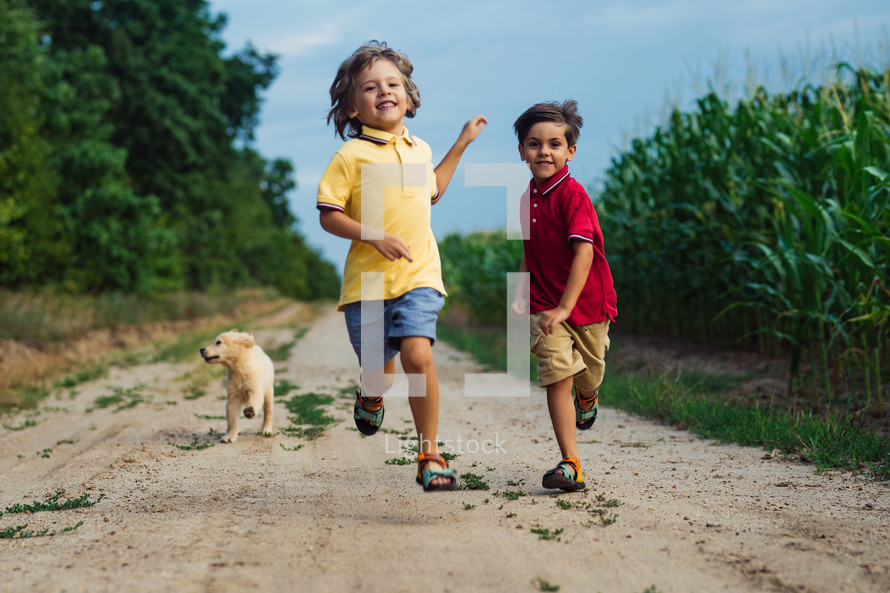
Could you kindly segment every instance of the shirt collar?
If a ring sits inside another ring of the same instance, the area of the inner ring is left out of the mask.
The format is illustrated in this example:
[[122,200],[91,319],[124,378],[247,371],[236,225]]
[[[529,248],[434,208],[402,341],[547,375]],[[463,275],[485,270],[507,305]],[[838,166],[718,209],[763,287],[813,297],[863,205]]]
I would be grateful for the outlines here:
[[531,181],[532,187],[537,190],[540,195],[545,196],[552,192],[552,191],[564,181],[570,177],[567,163],[559,172],[541,184],[536,186],[533,178]]
[[362,125],[362,132],[357,138],[381,145],[388,144],[392,139],[401,138],[406,142],[412,145],[416,145],[416,141],[409,134],[407,127],[402,128],[404,129],[402,136],[396,136],[390,133],[372,128],[368,126]]

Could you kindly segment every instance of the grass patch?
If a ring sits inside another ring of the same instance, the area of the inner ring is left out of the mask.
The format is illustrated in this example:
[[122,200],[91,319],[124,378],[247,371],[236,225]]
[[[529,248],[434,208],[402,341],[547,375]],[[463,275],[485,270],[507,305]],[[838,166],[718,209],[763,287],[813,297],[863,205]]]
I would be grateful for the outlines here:
[[27,419],[18,425],[2,424],[5,429],[12,431],[17,431],[22,430],[26,428],[35,426],[38,423],[32,419]]
[[69,498],[64,501],[60,502],[63,491],[62,489],[56,489],[55,493],[42,501],[25,504],[18,503],[14,505],[8,506],[0,514],[0,518],[5,514],[20,514],[24,513],[29,514],[37,512],[68,510],[78,508],[85,508],[93,506],[102,500],[106,496],[102,494],[95,500],[91,500],[91,494],[84,494],[76,498]]
[[604,393],[623,393],[623,397],[611,399],[610,404],[632,413],[661,419],[668,423],[691,431],[705,438],[780,451],[782,455],[798,455],[804,460],[813,462],[819,472],[840,469],[867,474],[876,480],[890,480],[890,439],[868,431],[857,420],[856,415],[843,415],[833,410],[819,416],[811,410],[785,410],[776,406],[727,400],[723,393],[734,378],[711,377],[706,382],[694,375],[676,373],[647,375],[628,371],[617,371],[607,375],[603,389]]
[[458,489],[465,490],[489,490],[490,486],[486,483],[482,477],[472,473],[465,473],[460,475],[462,481]]
[[83,525],[84,521],[80,521],[73,525],[66,527],[59,531],[51,531],[47,529],[36,531],[27,530],[27,525],[21,525],[0,530],[0,539],[21,539],[46,536],[53,536],[73,531]]
[[15,384],[10,388],[8,398],[9,402],[4,401],[0,402],[0,406],[7,409],[10,413],[14,413],[15,409],[32,409],[36,407],[39,402],[47,398],[50,394],[50,389],[42,383],[33,383],[31,384]]
[[336,418],[326,415],[325,407],[334,401],[334,397],[329,395],[314,393],[297,394],[284,402],[284,405],[292,415],[288,417],[293,426],[281,428],[280,433],[310,440],[315,440],[323,435],[327,427],[340,421]]
[[325,427],[319,426],[304,427],[296,426],[282,427],[279,432],[285,435],[312,441],[324,435]]
[[191,451],[192,450],[203,450],[211,447],[215,445],[215,443],[208,441],[201,443],[198,437],[196,437],[190,444],[186,445],[182,445],[171,442],[168,442],[169,445],[181,450]]
[[552,584],[540,577],[538,577],[531,582],[537,586],[540,591],[545,592],[555,592],[560,590],[560,586]]
[[97,408],[102,409],[115,406],[114,413],[130,408],[142,403],[151,401],[151,397],[147,397],[141,392],[146,388],[146,384],[140,383],[135,386],[127,388],[118,387],[114,386],[110,388],[112,393],[108,395],[98,397],[94,402],[94,405],[85,411],[90,412]]
[[529,530],[533,533],[538,535],[539,539],[544,540],[554,540],[559,541],[561,540],[560,536],[563,532],[564,528],[556,529],[552,531],[546,528],[532,528]]
[[505,328],[471,328],[464,325],[451,324],[444,322],[437,325],[437,334],[438,338],[465,352],[469,353],[486,371],[505,371],[507,366],[507,338]]
[[60,389],[71,389],[88,382],[105,377],[109,371],[107,365],[96,363],[75,370],[66,374],[59,380],[52,383],[54,387]]
[[206,381],[200,378],[195,378],[184,390],[185,395],[182,397],[186,400],[192,400],[197,399],[207,394],[207,390],[205,389]]
[[275,384],[274,389],[275,396],[279,398],[283,397],[287,395],[292,391],[299,389],[299,386],[292,383],[287,379],[283,379]]
[[293,416],[289,419],[295,424],[319,426],[324,426],[337,423],[337,419],[326,415],[324,407],[334,401],[333,396],[315,393],[298,394],[283,403]]
[[291,351],[308,331],[308,327],[303,326],[295,328],[294,332],[294,340],[270,349],[266,350],[266,352],[273,361],[285,361],[289,359]]

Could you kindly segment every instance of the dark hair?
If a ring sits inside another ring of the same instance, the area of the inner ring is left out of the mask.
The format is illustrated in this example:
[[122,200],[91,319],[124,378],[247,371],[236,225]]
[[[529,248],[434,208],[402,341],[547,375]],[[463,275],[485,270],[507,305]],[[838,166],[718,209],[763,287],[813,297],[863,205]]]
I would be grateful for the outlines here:
[[524,112],[514,123],[514,129],[521,145],[524,142],[532,126],[541,122],[550,122],[564,126],[566,139],[569,146],[576,145],[583,123],[583,119],[578,112],[577,102],[573,100],[568,100],[561,104],[557,102],[541,103],[535,104]]
[[389,48],[386,43],[374,40],[359,48],[341,64],[330,88],[331,108],[327,117],[327,123],[334,121],[336,133],[345,141],[347,125],[349,127],[348,136],[354,138],[361,134],[362,124],[357,118],[350,118],[348,114],[353,105],[356,78],[360,72],[380,59],[387,59],[394,63],[400,72],[410,104],[405,117],[413,118],[420,103],[420,94],[418,88],[411,78],[413,66],[405,54]]

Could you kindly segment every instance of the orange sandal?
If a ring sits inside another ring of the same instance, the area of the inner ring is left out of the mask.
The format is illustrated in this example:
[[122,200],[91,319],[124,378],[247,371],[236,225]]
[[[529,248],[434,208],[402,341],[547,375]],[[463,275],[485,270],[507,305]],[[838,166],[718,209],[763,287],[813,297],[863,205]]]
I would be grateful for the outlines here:
[[383,398],[380,396],[375,398],[363,396],[360,391],[356,391],[356,401],[354,407],[354,421],[357,428],[361,433],[367,436],[373,435],[378,431],[382,424],[385,412],[383,406]]
[[[597,419],[598,413],[598,396],[599,388],[597,387],[591,395],[587,397],[582,397],[576,388],[573,385],[573,396],[576,415],[576,427],[581,430],[587,430],[591,428]],[[582,409],[582,402],[584,406],[590,406],[587,410]]]
[[[423,486],[424,491],[451,491],[456,489],[457,479],[454,470],[448,468],[447,463],[441,455],[429,453],[419,453],[418,458],[418,471],[416,481]],[[430,468],[421,472],[421,467],[424,462],[431,462],[440,464],[443,469]],[[432,485],[432,482],[438,478],[444,478],[450,481],[443,484]]]
[[559,489],[572,492],[584,489],[586,486],[582,479],[579,460],[574,458],[565,458],[552,470],[546,472],[542,480],[542,484],[543,488]]

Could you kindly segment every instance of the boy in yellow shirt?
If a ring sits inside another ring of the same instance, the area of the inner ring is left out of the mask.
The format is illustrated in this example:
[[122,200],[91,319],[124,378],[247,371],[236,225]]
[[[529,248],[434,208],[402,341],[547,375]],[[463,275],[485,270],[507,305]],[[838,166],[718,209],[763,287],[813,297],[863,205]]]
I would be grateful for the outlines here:
[[436,338],[436,319],[445,297],[437,244],[430,227],[430,206],[441,199],[467,146],[475,139],[488,120],[478,115],[466,124],[454,145],[434,169],[430,147],[405,129],[404,117],[413,117],[420,104],[419,90],[411,78],[413,67],[405,54],[390,49],[385,43],[372,42],[360,48],[341,64],[330,90],[332,107],[328,115],[341,139],[351,138],[336,152],[320,182],[317,203],[322,227],[331,234],[351,240],[337,309],[344,310],[350,340],[362,366],[361,390],[355,394],[354,421],[364,435],[376,433],[384,417],[383,394],[393,385],[396,353],[409,377],[409,403],[419,440],[417,481],[427,490],[455,490],[457,476],[437,452],[439,395],[432,346]]

